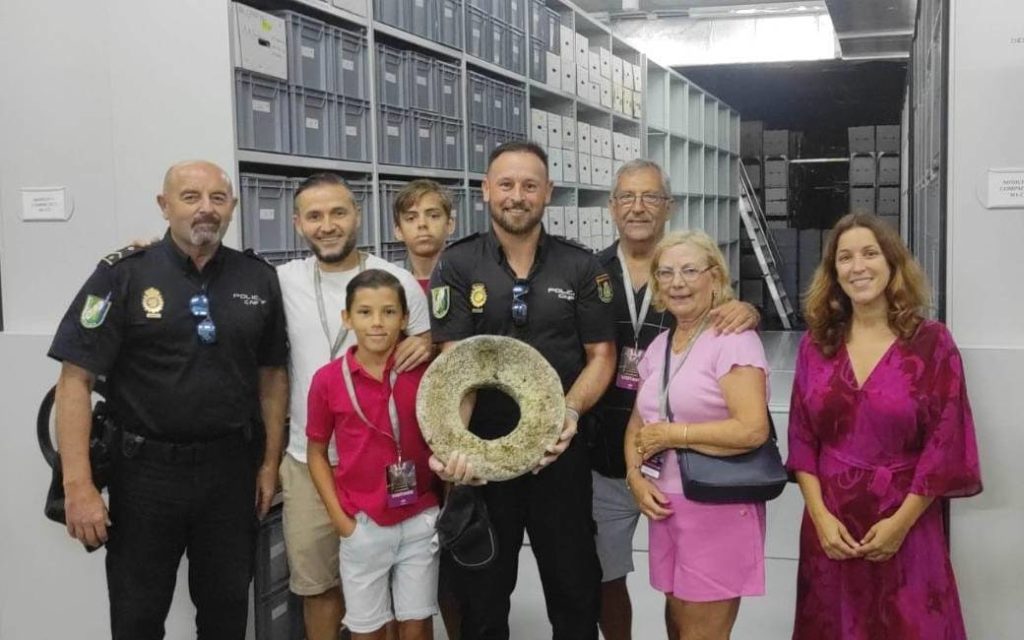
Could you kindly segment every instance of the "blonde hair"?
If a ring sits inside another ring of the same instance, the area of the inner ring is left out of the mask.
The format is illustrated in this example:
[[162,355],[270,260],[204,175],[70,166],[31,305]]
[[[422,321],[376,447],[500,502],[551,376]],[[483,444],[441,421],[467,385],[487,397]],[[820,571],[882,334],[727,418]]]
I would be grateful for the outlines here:
[[715,281],[711,309],[734,299],[735,295],[731,286],[731,279],[725,259],[716,242],[705,232],[696,230],[668,233],[656,246],[651,263],[649,280],[652,293],[652,304],[657,311],[664,311],[665,307],[661,300],[662,289],[655,275],[664,252],[671,248],[682,245],[687,245],[703,253],[707,261],[707,265]]
[[847,337],[852,319],[852,306],[849,298],[840,286],[835,265],[839,239],[846,232],[854,228],[864,228],[872,231],[892,273],[884,292],[888,305],[888,324],[901,340],[909,339],[923,320],[928,303],[928,290],[926,280],[920,267],[892,225],[872,214],[854,213],[845,216],[836,223],[829,235],[813,279],[804,296],[804,315],[811,337],[826,357],[832,357]]

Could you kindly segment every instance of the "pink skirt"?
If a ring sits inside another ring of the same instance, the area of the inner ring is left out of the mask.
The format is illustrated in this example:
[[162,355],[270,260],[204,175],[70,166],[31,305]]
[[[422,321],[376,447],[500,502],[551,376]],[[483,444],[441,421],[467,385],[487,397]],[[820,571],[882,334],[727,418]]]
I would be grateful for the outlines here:
[[673,514],[662,521],[649,521],[649,557],[651,585],[659,591],[685,601],[704,602],[732,599],[737,597],[763,595],[765,591],[764,543],[765,539],[765,508],[763,503],[739,504],[708,504],[691,501],[680,495],[667,494]]

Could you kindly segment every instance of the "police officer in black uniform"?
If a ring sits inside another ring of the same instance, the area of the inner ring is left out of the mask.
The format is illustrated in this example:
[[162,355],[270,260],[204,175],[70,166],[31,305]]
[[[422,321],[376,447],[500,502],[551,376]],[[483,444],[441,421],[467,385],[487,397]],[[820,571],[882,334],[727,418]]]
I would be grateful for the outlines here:
[[[107,542],[106,565],[113,639],[134,640],[162,638],[182,552],[188,552],[190,596],[197,608],[197,632],[200,639],[225,640],[245,637],[257,518],[265,514],[275,489],[287,395],[287,342],[280,290],[274,269],[254,255],[246,255],[220,245],[237,202],[225,171],[209,162],[193,161],[170,167],[158,203],[170,227],[163,240],[143,249],[126,249],[103,258],[64,316],[48,355],[62,362],[57,395],[57,434],[62,459],[69,535],[91,546]],[[91,477],[88,454],[92,386],[97,376],[106,376],[109,408],[119,433],[111,482],[109,512]]]
[[[583,444],[574,440],[579,416],[595,403],[612,378],[615,356],[611,303],[613,292],[609,276],[588,249],[559,237],[547,236],[540,223],[554,186],[548,177],[546,153],[534,143],[516,142],[500,146],[492,152],[482,188],[491,213],[493,233],[472,236],[450,246],[442,255],[431,281],[433,339],[445,344],[480,334],[513,336],[535,347],[559,373],[566,394],[567,416],[561,439],[539,463],[535,473],[505,482],[494,482],[481,487],[498,540],[498,558],[489,568],[473,571],[456,569],[463,617],[462,640],[509,639],[509,599],[516,583],[519,553],[525,527],[537,560],[554,639],[597,639],[600,571],[594,543],[589,462]],[[518,420],[518,409],[507,395],[480,389],[470,422],[470,431],[487,439],[507,434]],[[453,477],[453,461],[432,461],[432,467],[447,479]]]

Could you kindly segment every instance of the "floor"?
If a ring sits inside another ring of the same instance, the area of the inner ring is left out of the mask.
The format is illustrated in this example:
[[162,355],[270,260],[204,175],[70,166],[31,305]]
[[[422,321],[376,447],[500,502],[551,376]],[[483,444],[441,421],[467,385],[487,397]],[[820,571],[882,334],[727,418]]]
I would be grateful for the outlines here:
[[[798,552],[798,531],[803,505],[796,485],[789,485],[781,497],[769,504],[766,549],[767,580],[765,597],[744,599],[733,635],[733,640],[783,640],[791,637],[793,611],[795,603],[795,581]],[[786,429],[795,358],[802,332],[766,332],[761,335],[771,372],[769,380],[771,398],[768,404],[778,431],[780,449],[786,458]],[[639,640],[650,640],[665,637],[663,619],[664,597],[649,587],[646,522],[642,517],[634,538],[634,563],[637,571],[628,578],[634,609],[633,637]],[[524,545],[521,555],[519,583],[513,597],[510,625],[512,640],[539,640],[550,637],[551,631],[546,617],[538,572],[530,548]],[[435,621],[435,637],[442,640],[447,638],[440,623]]]

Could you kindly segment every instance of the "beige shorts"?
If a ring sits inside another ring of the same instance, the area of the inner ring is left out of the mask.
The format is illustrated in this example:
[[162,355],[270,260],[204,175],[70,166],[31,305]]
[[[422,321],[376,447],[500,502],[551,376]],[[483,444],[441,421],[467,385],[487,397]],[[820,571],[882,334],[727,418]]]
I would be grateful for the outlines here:
[[283,492],[283,520],[286,549],[290,572],[290,591],[301,596],[319,595],[340,584],[339,569],[339,538],[311,478],[307,465],[285,454],[280,467],[280,474]]

